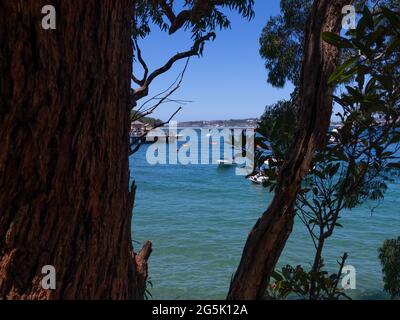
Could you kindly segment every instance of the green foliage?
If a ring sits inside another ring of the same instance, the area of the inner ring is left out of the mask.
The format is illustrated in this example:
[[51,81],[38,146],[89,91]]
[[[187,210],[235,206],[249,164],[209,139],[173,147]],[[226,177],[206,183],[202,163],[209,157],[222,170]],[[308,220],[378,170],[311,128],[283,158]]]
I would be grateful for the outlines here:
[[145,115],[144,113],[134,110],[132,110],[131,113],[131,117],[130,117],[132,122],[137,120],[142,122],[142,123],[151,125],[153,127],[160,125],[162,125],[163,121],[159,119],[150,117]]
[[[212,5],[210,0],[210,4],[203,4],[207,7],[205,10],[207,14],[200,14],[187,20],[183,26],[183,30],[190,30],[193,37],[197,39],[206,33],[220,29],[230,28],[230,22],[226,15],[220,10],[225,8],[236,11],[245,18],[249,19],[253,18],[254,14],[253,10],[254,0],[226,0],[217,5]],[[161,6],[161,2],[165,2],[172,7],[174,1],[148,0],[139,0],[135,2],[135,16],[133,26],[133,33],[134,37],[145,37],[151,30],[151,25],[155,25],[165,32],[170,29],[170,21],[166,18]],[[177,6],[182,12],[191,10],[195,8],[198,1],[194,0],[184,0],[181,7]]]
[[[268,176],[269,180],[263,185],[270,187],[272,192],[276,185],[278,168],[281,166],[292,144],[293,137],[297,129],[297,122],[295,110],[292,101],[288,101],[282,100],[270,106],[267,106],[264,113],[261,117],[256,130],[255,143],[257,147],[255,153],[255,167],[259,169],[263,168],[264,174]],[[266,167],[265,163],[269,163]]]
[[[330,82],[341,83],[354,79],[350,84],[345,86],[345,92],[340,96],[335,96],[335,102],[341,106],[343,111],[337,114],[342,121],[343,125],[332,137],[339,143],[328,145],[325,151],[316,157],[317,162],[325,161],[333,162],[343,168],[345,163],[348,170],[343,177],[336,180],[334,188],[342,193],[344,207],[351,208],[369,199],[376,200],[381,199],[387,187],[385,181],[390,179],[391,171],[397,167],[399,163],[397,153],[399,148],[400,90],[399,82],[400,46],[395,46],[400,40],[400,19],[398,15],[389,9],[383,7],[374,14],[365,6],[362,16],[356,29],[349,31],[345,37],[339,36],[329,33],[323,35],[324,40],[341,48],[352,48],[351,55],[336,70],[330,78]],[[313,173],[320,177],[326,177],[317,164],[317,170]],[[324,170],[330,170],[328,165]]]
[[[349,159],[349,164],[354,167],[354,171],[363,172],[369,166],[369,172],[377,176],[381,173],[388,173],[399,168],[399,160],[397,154],[400,138],[399,123],[400,115],[400,22],[399,13],[383,7],[373,13],[365,6],[363,13],[356,30],[349,31],[346,37],[334,37],[328,34],[323,35],[325,40],[340,47],[344,44],[352,49],[352,55],[335,70],[330,79],[331,82],[342,83],[354,77],[353,82],[345,86],[346,90],[340,97],[336,96],[335,101],[344,109],[339,115],[344,125],[339,134],[342,145],[348,145],[356,151],[353,157],[349,157],[345,149],[339,150],[343,155]],[[366,185],[364,190],[357,190],[362,195],[367,194],[370,186]],[[376,198],[380,193],[373,192],[369,195]],[[376,180],[372,185],[376,186],[380,184]]]
[[[214,31],[218,29],[223,29],[230,28],[230,22],[226,15],[220,10],[215,6],[214,7],[210,14],[197,21],[192,21],[187,23],[185,27],[186,29],[190,29],[194,37],[200,37],[204,33],[210,31]],[[225,0],[221,6],[221,8],[226,8],[237,11],[242,16],[249,19],[253,18],[254,14],[253,10],[254,0]],[[193,7],[198,0],[185,0],[184,7]]]
[[291,145],[292,139],[297,128],[297,123],[295,111],[292,102],[282,100],[273,105],[266,107],[265,111],[260,120],[256,131],[258,134],[255,142],[264,148],[269,148],[264,142],[269,141],[270,142],[269,146],[274,153],[274,157],[283,160]]
[[[327,238],[331,237],[336,227],[342,227],[340,220],[343,209],[356,207],[367,201],[376,201],[382,199],[387,188],[387,181],[394,181],[393,173],[400,168],[398,153],[400,146],[400,77],[399,14],[387,8],[379,8],[372,13],[368,8],[364,8],[357,29],[349,31],[344,37],[328,33],[323,35],[324,40],[341,48],[343,53],[342,63],[332,75],[330,81],[343,87],[342,93],[334,97],[335,101],[342,109],[337,114],[341,121],[341,125],[330,132],[326,138],[326,144],[324,149],[315,154],[311,169],[302,185],[302,189],[297,198],[296,214],[306,227],[315,245],[316,253],[313,265],[310,272],[287,267],[282,280],[278,278],[276,296],[286,297],[290,292],[302,297],[308,292],[310,298],[317,299],[321,297],[321,287],[325,282],[320,279],[330,276],[323,272],[323,264],[322,249]],[[283,122],[276,121],[276,114],[288,112],[284,105],[277,104],[281,111],[266,112],[260,126],[262,132],[267,132],[259,138],[265,138],[264,146],[269,145],[273,154],[284,156],[289,152],[293,141],[294,132],[289,132],[293,121],[284,123],[285,117],[280,118]],[[284,161],[277,161],[275,170],[267,171],[271,188],[277,183],[277,170]],[[275,136],[270,132],[279,132]],[[323,294],[323,299],[329,295]]]
[[384,274],[384,289],[390,294],[393,299],[400,296],[400,237],[396,238],[398,239],[385,240],[382,246],[379,250],[379,258],[381,262],[383,274]]
[[[400,22],[399,13],[383,7],[374,14],[365,6],[362,17],[355,30],[351,30],[347,32],[346,36],[339,36],[332,33],[324,33],[322,38],[326,41],[342,49],[350,49],[351,55],[348,59],[343,62],[330,77],[330,82],[337,83],[343,83],[357,76],[358,88],[354,88],[348,89],[357,100],[353,101],[365,104],[373,105],[377,102],[381,102],[379,92],[387,92],[392,96],[398,95],[398,80],[400,75],[400,71],[398,63],[400,58],[399,54],[400,42]],[[373,78],[369,80],[367,75]],[[363,93],[365,97],[361,100]],[[370,81],[365,85],[366,80]],[[365,92],[360,91],[365,88]]]
[[143,117],[142,119],[141,117],[139,121],[143,122],[144,124],[148,124],[152,127],[156,127],[157,126],[162,125],[163,121],[159,119],[150,117]]
[[260,55],[265,61],[265,66],[268,71],[268,82],[277,87],[283,87],[287,80],[291,81],[295,84],[298,85],[301,64],[303,51],[304,33],[307,18],[310,12],[313,0],[281,0],[281,13],[277,16],[271,17],[262,31],[260,39]]
[[266,298],[272,300],[283,300],[289,298],[295,298],[302,300],[309,299],[312,282],[315,282],[314,296],[316,300],[337,300],[341,298],[351,299],[344,293],[344,290],[338,288],[339,281],[341,277],[341,271],[336,274],[328,274],[328,272],[320,270],[316,271],[305,271],[300,265],[295,268],[287,264],[280,272],[275,272],[271,275],[274,280],[273,284],[268,289]]
[[[279,87],[283,87],[287,81],[291,81],[296,86],[298,86],[300,74],[303,51],[304,51],[304,33],[307,19],[311,11],[313,0],[280,0],[281,12],[279,15],[270,18],[263,29],[260,39],[260,55],[265,61],[265,66],[268,71],[268,82],[274,86]],[[357,12],[362,13],[366,4],[374,6],[377,0],[356,0],[354,3]],[[399,0],[379,0],[379,3],[389,8],[399,8]],[[346,39],[342,44],[341,60],[346,60],[349,55],[346,48]],[[370,19],[366,16],[362,21],[359,29],[360,31],[363,24],[371,26]],[[338,37],[334,35],[325,35],[325,37]]]
[[[366,7],[356,30],[349,31],[345,38],[330,34],[325,34],[323,39],[343,49],[352,48],[347,60],[342,63],[329,79],[339,84],[350,81],[341,96],[335,96],[335,100],[343,109],[337,115],[343,124],[330,134],[330,138],[324,150],[315,155],[314,166],[306,180],[302,192],[298,195],[297,213],[309,231],[316,246],[322,243],[333,234],[335,228],[343,226],[339,223],[342,210],[346,208],[353,208],[362,204],[366,201],[376,201],[382,199],[387,188],[387,181],[394,181],[393,172],[398,165],[400,111],[399,76],[399,48],[392,50],[391,44],[400,34],[392,23],[393,17],[389,20],[387,10],[383,8],[373,15]],[[318,262],[321,258],[316,257],[314,268],[318,270]]]

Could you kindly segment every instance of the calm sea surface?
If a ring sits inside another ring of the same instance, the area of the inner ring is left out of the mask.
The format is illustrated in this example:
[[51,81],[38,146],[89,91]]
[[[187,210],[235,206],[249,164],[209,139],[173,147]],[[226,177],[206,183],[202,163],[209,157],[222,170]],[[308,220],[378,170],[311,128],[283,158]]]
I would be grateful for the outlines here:
[[[132,226],[135,250],[139,249],[141,243],[148,239],[153,240],[153,252],[150,259],[150,276],[153,286],[150,290],[154,299],[225,299],[231,277],[238,264],[247,235],[257,219],[267,207],[272,197],[268,190],[252,184],[242,176],[236,176],[234,167],[222,169],[215,165],[149,165],[146,160],[146,151],[149,146],[144,146],[130,160],[131,178],[136,180],[138,186]],[[357,289],[350,293],[353,298],[375,299],[388,298],[382,291],[382,276],[377,250],[384,240],[400,236],[400,184],[390,184],[384,201],[380,203],[370,203],[358,208],[344,212],[342,222],[344,228],[336,230],[334,235],[325,247],[325,261],[330,271],[337,271],[337,259],[345,252],[349,253],[347,264],[353,265],[357,272]],[[298,220],[278,265],[287,264],[309,266],[313,260],[314,251],[310,238],[304,226]]]

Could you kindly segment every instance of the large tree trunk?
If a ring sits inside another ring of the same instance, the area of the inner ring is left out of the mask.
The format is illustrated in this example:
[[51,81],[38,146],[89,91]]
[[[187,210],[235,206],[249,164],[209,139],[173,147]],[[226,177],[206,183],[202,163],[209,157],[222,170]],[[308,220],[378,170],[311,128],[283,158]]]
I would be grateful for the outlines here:
[[248,237],[238,269],[231,284],[227,299],[262,299],[265,295],[269,280],[288,238],[291,233],[294,221],[294,208],[297,195],[300,189],[300,183],[309,170],[314,153],[324,142],[330,122],[332,110],[332,86],[328,84],[328,79],[336,67],[338,62],[339,53],[338,49],[322,41],[321,34],[327,31],[339,33],[342,16],[341,12],[344,5],[348,4],[349,0],[315,0],[310,18],[307,25],[305,45],[298,105],[300,128],[296,136],[291,153],[280,171],[279,182],[275,195],[268,209],[257,222]]
[[[34,0],[0,0],[0,142],[0,299],[126,299],[143,297],[148,255],[150,250],[150,243],[140,255],[133,254],[131,239],[131,220],[134,190],[129,193],[128,147],[130,78],[132,62],[130,32],[132,4],[130,0]],[[42,30],[42,6],[52,4],[57,11],[56,30]],[[44,290],[41,285],[42,275],[41,270],[43,265],[53,265],[56,270],[56,290]]]

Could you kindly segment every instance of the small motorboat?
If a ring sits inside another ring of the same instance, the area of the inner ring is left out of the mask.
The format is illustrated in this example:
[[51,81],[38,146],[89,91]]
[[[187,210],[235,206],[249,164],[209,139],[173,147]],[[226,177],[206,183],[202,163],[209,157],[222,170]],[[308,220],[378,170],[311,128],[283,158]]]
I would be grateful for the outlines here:
[[259,184],[260,185],[268,181],[268,178],[265,176],[260,174],[256,174],[256,175],[248,177],[248,181],[249,180],[255,184]]
[[329,143],[335,143],[336,141],[336,137],[335,137],[338,133],[339,135],[339,130],[336,128],[341,128],[339,125],[338,127],[333,129],[330,134],[329,141]]
[[217,160],[216,163],[221,167],[232,166],[236,164],[231,160],[226,160],[220,159],[222,160]]

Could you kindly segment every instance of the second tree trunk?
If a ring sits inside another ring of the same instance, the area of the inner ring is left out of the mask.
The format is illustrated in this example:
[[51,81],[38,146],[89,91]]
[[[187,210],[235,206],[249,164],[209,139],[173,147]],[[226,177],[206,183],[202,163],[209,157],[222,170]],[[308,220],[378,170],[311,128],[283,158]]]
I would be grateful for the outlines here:
[[348,4],[348,0],[315,0],[307,25],[305,39],[305,48],[301,76],[298,106],[299,110],[299,128],[291,151],[280,171],[277,188],[273,199],[268,209],[257,222],[248,236],[239,266],[232,281],[228,295],[228,299],[264,299],[270,277],[292,231],[294,220],[294,208],[297,195],[300,189],[300,184],[310,168],[314,153],[324,142],[329,127],[332,110],[332,86],[328,83],[328,79],[337,66],[339,56],[339,52],[337,48],[324,42],[321,38],[322,32],[330,32],[339,33],[342,17],[341,12],[344,5]]

